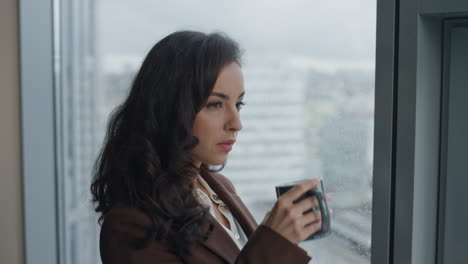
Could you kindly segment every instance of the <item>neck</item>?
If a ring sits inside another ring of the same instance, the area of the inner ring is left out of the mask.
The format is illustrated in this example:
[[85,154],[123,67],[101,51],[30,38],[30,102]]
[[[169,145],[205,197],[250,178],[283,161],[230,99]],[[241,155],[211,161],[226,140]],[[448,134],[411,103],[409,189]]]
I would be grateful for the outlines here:
[[200,169],[201,165],[201,162],[199,161],[194,161],[193,164],[196,168]]
[[193,180],[194,187],[196,187],[200,188],[201,186],[200,181],[199,183],[198,177],[202,177],[200,176],[201,174],[201,172],[199,168],[197,171],[196,169],[195,175],[196,175]]

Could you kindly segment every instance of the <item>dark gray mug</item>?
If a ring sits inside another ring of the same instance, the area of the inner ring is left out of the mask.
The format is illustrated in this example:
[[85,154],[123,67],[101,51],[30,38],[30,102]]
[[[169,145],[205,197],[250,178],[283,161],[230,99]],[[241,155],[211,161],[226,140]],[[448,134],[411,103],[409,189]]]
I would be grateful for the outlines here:
[[[330,233],[330,216],[323,185],[323,181],[321,180],[319,185],[314,189],[308,191],[301,195],[298,199],[293,202],[296,203],[310,196],[316,196],[319,203],[320,210],[322,218],[322,226],[320,230],[304,240],[310,240],[324,237]],[[286,183],[275,186],[277,198],[288,191],[295,186],[309,180],[300,180],[297,181]],[[315,210],[317,210],[313,208],[309,210],[303,214],[309,213]]]

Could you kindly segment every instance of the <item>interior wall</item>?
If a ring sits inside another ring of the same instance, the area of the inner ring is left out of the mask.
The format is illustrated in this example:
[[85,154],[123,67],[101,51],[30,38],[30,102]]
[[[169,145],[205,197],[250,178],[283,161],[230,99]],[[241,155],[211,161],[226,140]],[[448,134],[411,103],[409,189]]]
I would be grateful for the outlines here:
[[21,150],[20,109],[19,68],[18,37],[18,0],[0,0],[0,7],[0,108],[0,263],[10,263],[8,264],[24,263],[23,252],[23,230],[21,164]]

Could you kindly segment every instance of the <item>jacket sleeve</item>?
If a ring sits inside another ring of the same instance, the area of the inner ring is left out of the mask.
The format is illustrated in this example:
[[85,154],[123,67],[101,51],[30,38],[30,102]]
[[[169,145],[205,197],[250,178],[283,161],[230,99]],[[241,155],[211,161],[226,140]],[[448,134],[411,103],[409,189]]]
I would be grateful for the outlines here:
[[311,258],[306,251],[291,242],[268,227],[262,224],[256,230],[249,239],[247,243],[241,251],[237,258],[236,263],[240,264],[269,263],[308,263],[311,259]]
[[141,213],[134,209],[124,208],[120,208],[116,210],[114,208],[105,219],[101,228],[100,239],[100,247],[101,259],[103,264],[152,264],[156,263],[173,264],[182,264],[183,262],[175,255],[170,252],[166,246],[155,241],[150,242],[145,248],[137,245],[145,238],[149,223],[149,219]]
[[[138,247],[138,244],[145,238],[149,223],[149,219],[142,213],[134,209],[125,208],[112,211],[105,219],[101,229],[100,244],[101,259],[103,264],[151,264],[155,263],[170,264],[182,264],[183,262],[179,257],[172,253],[164,243],[153,241],[144,247]],[[252,235],[237,257],[235,263],[240,264],[247,264],[270,263],[274,264],[291,263],[308,263],[311,259],[303,249],[294,244],[264,225],[260,225]]]

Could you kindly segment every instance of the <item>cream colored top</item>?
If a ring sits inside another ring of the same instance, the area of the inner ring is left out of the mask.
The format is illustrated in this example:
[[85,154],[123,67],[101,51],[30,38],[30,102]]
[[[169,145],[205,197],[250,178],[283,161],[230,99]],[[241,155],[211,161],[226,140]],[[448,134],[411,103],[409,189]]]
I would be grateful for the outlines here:
[[217,205],[219,210],[226,218],[229,222],[231,229],[228,229],[224,224],[220,223],[220,224],[230,236],[239,248],[241,250],[246,243],[248,239],[239,223],[233,216],[229,209],[224,202],[220,200],[216,193],[215,193],[204,179],[200,176],[197,177],[201,185],[209,192],[209,196],[199,188],[196,189],[200,201],[204,206],[209,207],[209,211],[216,220],[216,217],[213,206],[213,203]]

